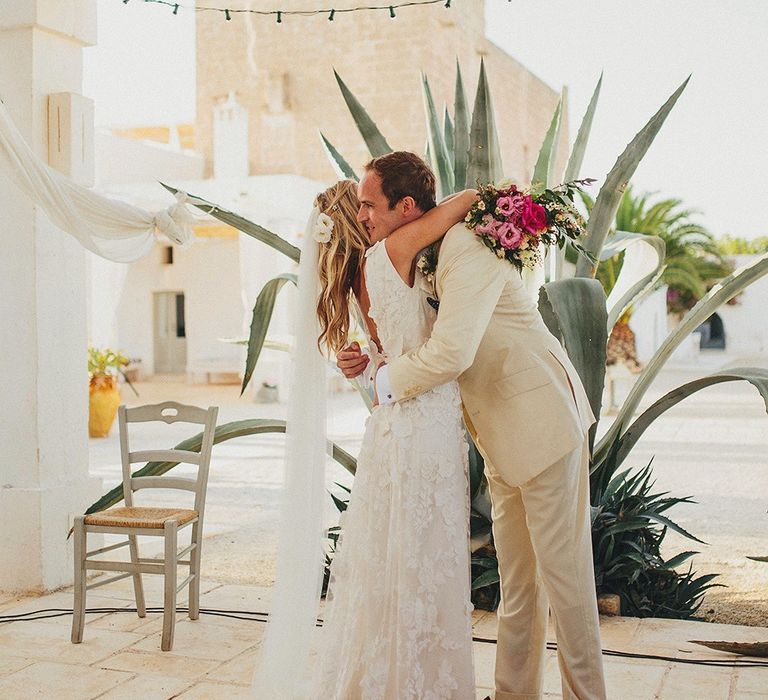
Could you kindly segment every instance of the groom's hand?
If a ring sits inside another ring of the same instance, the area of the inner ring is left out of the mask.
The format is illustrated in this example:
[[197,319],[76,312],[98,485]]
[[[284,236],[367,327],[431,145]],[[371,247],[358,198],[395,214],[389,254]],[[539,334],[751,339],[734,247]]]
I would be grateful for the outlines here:
[[361,375],[370,361],[368,355],[364,354],[356,341],[337,353],[337,366],[347,379],[353,379]]

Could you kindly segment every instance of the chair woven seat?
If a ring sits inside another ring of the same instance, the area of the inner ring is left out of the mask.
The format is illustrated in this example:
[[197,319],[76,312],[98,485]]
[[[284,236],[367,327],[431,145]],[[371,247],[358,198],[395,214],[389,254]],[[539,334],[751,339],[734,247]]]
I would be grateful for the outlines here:
[[109,527],[134,527],[150,529],[163,529],[166,521],[175,520],[182,525],[198,517],[198,511],[189,509],[142,507],[117,507],[85,516],[85,525]]

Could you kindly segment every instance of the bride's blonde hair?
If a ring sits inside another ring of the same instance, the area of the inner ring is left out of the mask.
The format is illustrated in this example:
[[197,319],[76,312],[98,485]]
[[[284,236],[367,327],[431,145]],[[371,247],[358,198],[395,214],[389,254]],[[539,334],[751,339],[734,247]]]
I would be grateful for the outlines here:
[[350,299],[355,279],[363,264],[365,252],[368,246],[367,232],[356,219],[360,204],[357,195],[357,183],[351,180],[342,180],[318,195],[314,203],[320,211],[330,216],[334,223],[330,241],[320,244],[318,267],[321,289],[317,310],[321,330],[317,346],[323,344],[334,354],[345,347],[350,329]]

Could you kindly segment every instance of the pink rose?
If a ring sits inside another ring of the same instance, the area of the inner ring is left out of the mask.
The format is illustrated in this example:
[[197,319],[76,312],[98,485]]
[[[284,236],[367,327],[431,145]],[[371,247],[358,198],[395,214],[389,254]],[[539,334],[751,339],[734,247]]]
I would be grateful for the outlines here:
[[524,207],[522,211],[522,223],[526,230],[533,234],[543,231],[547,228],[547,219],[546,210],[540,205],[534,202],[531,197],[526,197]]

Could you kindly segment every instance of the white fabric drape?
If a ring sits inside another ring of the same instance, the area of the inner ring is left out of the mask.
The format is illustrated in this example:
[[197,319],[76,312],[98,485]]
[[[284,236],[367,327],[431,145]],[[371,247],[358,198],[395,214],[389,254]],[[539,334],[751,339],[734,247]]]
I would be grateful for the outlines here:
[[273,588],[270,617],[262,644],[253,684],[254,697],[262,699],[307,700],[309,689],[309,653],[318,612],[324,560],[323,504],[325,499],[326,433],[326,362],[317,347],[319,328],[316,311],[320,287],[318,264],[319,244],[312,238],[319,211],[315,206],[310,216],[304,235],[299,267],[295,341],[291,370],[290,395],[287,419],[285,471],[278,542],[276,582]]
[[186,194],[181,192],[176,195],[176,203],[165,210],[152,213],[123,202],[107,198],[77,184],[42,161],[32,150],[15,126],[5,105],[0,100],[0,182],[10,179],[37,205],[41,207],[56,226],[74,237],[87,249],[100,256],[116,262],[130,262],[143,256],[153,247],[156,233],[163,234],[181,247],[191,243],[193,236],[190,225],[194,218],[185,204]]

